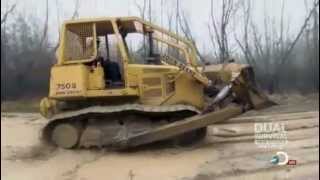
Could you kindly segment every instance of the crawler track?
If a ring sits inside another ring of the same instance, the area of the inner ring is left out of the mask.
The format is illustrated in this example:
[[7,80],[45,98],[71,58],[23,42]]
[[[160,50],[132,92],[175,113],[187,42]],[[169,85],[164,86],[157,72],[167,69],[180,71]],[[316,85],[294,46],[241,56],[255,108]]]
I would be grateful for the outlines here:
[[183,105],[157,106],[148,106],[136,104],[125,104],[127,105],[113,106],[93,106],[79,110],[68,112],[60,113],[48,120],[49,122],[42,131],[42,140],[50,144],[54,144],[66,148],[84,147],[87,148],[94,146],[100,147],[103,146],[116,146],[119,148],[126,148],[124,141],[144,132],[149,132],[153,129],[185,118],[200,113],[197,109],[191,106]]

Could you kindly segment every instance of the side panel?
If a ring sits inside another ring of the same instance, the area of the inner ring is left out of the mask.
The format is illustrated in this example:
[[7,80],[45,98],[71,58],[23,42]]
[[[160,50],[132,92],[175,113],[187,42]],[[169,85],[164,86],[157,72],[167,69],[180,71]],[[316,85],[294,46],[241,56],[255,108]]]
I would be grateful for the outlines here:
[[93,69],[91,67],[81,64],[69,64],[71,65],[56,66],[52,67],[51,72],[50,86],[49,97],[54,99],[65,100],[82,100],[85,98],[107,98],[119,96],[138,96],[138,83],[134,80],[135,76],[130,77],[131,82],[129,87],[117,88],[112,88],[106,87],[104,79],[104,73],[102,67],[99,66]]
[[52,67],[51,72],[50,86],[49,97],[53,98],[76,97],[84,97],[86,93],[88,85],[88,72],[89,74],[87,67],[84,65],[78,64],[80,65],[74,65],[56,66]]
[[132,96],[138,96],[141,104],[152,105],[165,105],[184,104],[191,105],[200,109],[202,109],[204,105],[203,94],[203,85],[201,84],[188,74],[180,71],[175,66],[157,65],[137,65],[129,64],[127,69],[128,77],[128,87],[117,89],[110,89],[102,87],[101,80],[102,73],[97,72],[96,74],[90,71],[87,66],[80,64],[76,65],[54,66],[51,71],[50,90],[49,96],[52,98],[65,100],[70,99],[96,98],[99,97]]
[[180,71],[174,66],[158,65],[144,65],[128,64],[128,83],[133,82],[132,84],[138,84],[140,97],[140,101],[142,104],[155,105],[165,105],[182,104],[186,104],[194,106],[200,109],[204,107],[203,85],[198,82],[192,77],[190,75]]
[[161,105],[168,97],[172,95],[171,91],[166,92],[166,78],[168,74],[177,74],[177,68],[172,66],[147,65],[137,64],[128,64],[128,81],[129,87],[134,87],[138,88],[139,92],[140,99],[140,103],[150,105]]
[[[175,78],[174,85],[174,90],[173,95],[164,103],[167,104],[189,104],[201,109],[204,107],[204,89],[203,91],[204,86],[187,74],[183,73],[182,73]],[[167,86],[169,85],[168,83]]]
[[106,88],[104,77],[104,71],[102,66],[100,65],[98,65],[98,66],[91,70],[88,74],[88,85],[89,85],[88,89],[93,90],[101,90]]

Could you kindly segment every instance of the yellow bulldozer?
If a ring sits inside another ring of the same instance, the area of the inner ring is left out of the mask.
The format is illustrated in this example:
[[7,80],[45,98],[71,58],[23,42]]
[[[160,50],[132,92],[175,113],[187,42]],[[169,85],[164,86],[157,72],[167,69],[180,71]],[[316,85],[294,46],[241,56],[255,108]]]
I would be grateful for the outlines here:
[[40,103],[40,112],[49,121],[42,130],[42,138],[44,142],[64,148],[83,148],[107,146],[120,149],[132,147],[163,140],[173,139],[182,144],[202,139],[206,134],[206,127],[214,123],[227,120],[248,110],[262,108],[272,104],[256,87],[252,68],[248,65],[238,64],[231,62],[221,64],[204,66],[200,65],[194,44],[190,41],[160,27],[136,17],[108,17],[104,18],[83,19],[66,21],[61,28],[61,36],[57,53],[57,63],[51,68],[49,96],[42,99]]

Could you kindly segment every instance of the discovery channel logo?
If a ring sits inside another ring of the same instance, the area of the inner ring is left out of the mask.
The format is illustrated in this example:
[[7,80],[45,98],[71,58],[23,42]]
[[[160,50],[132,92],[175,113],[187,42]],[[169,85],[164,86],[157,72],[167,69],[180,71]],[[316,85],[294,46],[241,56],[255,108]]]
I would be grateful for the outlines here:
[[274,156],[270,157],[271,156],[267,156],[261,157],[261,156],[256,158],[257,160],[261,160],[268,161],[270,164],[275,165],[283,166],[284,165],[296,165],[297,163],[297,161],[292,159],[289,159],[289,157],[287,153],[282,151],[278,151]]
[[277,152],[275,156],[273,156],[270,162],[275,165],[296,165],[297,161],[296,163],[296,160],[289,160],[289,157],[287,153],[285,152],[280,151],[278,152]]

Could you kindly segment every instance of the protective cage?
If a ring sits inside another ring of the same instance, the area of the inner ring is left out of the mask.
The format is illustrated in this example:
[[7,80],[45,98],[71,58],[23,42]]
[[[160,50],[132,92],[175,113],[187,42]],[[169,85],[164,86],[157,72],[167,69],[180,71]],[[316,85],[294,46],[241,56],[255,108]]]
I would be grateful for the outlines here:
[[64,60],[68,61],[77,60],[84,60],[89,59],[95,56],[95,52],[94,50],[95,46],[94,39],[94,23],[82,23],[78,24],[70,24],[66,25],[65,33],[64,46],[65,44],[64,51]]

